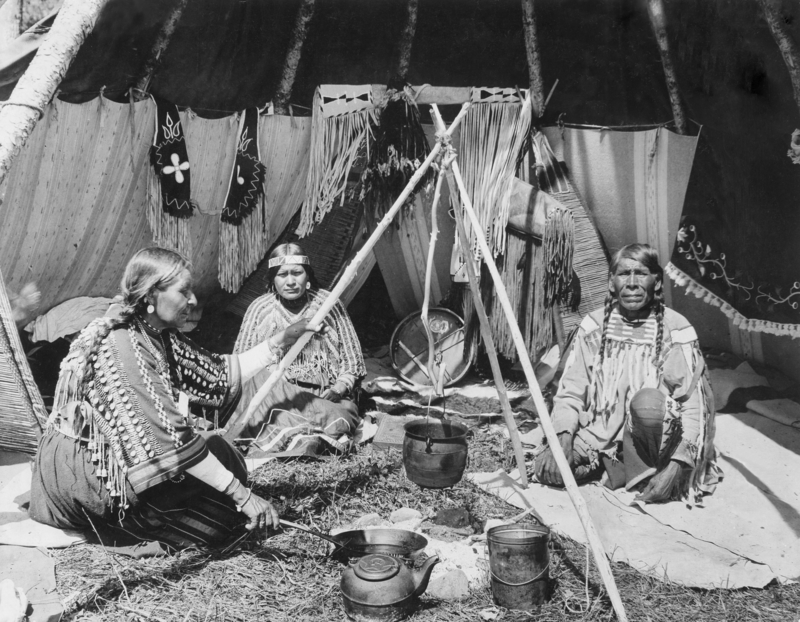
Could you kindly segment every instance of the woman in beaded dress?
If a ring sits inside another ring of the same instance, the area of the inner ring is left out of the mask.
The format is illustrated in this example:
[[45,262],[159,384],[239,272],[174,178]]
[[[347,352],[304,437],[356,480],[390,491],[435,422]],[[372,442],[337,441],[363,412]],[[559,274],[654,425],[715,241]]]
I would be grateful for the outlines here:
[[88,325],[75,340],[61,366],[53,410],[36,457],[30,511],[32,519],[55,527],[97,531],[103,541],[158,541],[177,549],[196,544],[212,545],[224,543],[244,528],[278,526],[278,515],[272,505],[247,489],[247,471],[241,454],[220,436],[197,432],[197,416],[214,416],[216,424],[224,424],[240,400],[242,382],[275,361],[277,349],[290,346],[308,327],[301,321],[275,335],[273,339],[238,355],[224,356],[205,351],[180,332],[196,302],[188,260],[169,250],[152,248],[139,251],[127,265],[122,282],[122,305]]
[[[314,335],[256,411],[240,438],[253,444],[250,455],[261,453],[292,455],[314,455],[325,450],[346,451],[361,421],[355,399],[355,392],[366,371],[359,341],[351,321],[343,305],[337,301],[323,323],[328,329],[323,333]],[[298,244],[288,243],[277,246],[269,255],[268,292],[252,302],[246,313],[233,352],[242,352],[263,342],[292,323],[304,318],[310,320],[330,293],[317,287],[309,259]],[[243,386],[242,411],[270,375],[271,370],[264,370]]]

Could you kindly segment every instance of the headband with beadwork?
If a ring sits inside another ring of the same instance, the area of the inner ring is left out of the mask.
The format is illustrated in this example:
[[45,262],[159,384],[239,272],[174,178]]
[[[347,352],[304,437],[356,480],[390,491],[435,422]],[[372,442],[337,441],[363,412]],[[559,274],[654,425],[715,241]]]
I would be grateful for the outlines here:
[[280,256],[269,259],[268,263],[268,267],[271,268],[278,266],[289,264],[298,264],[309,265],[309,260],[308,256],[302,255],[288,255],[286,256]]

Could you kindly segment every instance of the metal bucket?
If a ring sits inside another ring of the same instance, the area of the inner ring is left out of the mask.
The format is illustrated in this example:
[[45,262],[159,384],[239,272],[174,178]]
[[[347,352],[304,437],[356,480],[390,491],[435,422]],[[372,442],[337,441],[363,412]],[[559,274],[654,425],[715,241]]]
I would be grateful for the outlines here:
[[409,422],[405,426],[405,436],[403,446],[403,459],[407,477],[413,482],[424,488],[444,488],[452,486],[459,482],[465,469],[468,451],[466,435],[467,427],[459,423],[433,419]]
[[549,599],[549,557],[548,546],[550,531],[548,527],[538,524],[511,524],[497,526],[490,529],[487,534],[492,591],[495,603],[508,609],[517,610],[525,610],[532,609]]

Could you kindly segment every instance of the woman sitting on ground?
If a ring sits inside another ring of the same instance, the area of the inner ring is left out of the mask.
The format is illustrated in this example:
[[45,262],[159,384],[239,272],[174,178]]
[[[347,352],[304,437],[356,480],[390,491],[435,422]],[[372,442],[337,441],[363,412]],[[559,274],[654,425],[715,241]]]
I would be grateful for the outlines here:
[[[609,289],[604,308],[586,315],[579,328],[556,394],[551,417],[561,446],[579,483],[603,472],[607,487],[643,490],[636,499],[652,503],[681,499],[694,501],[713,490],[721,474],[715,465],[713,396],[705,372],[705,363],[693,328],[684,317],[664,305],[663,273],[656,250],[645,244],[631,244],[619,250],[610,264]],[[546,485],[563,485],[562,477],[549,447],[534,460],[537,479]]]
[[30,513],[34,520],[60,528],[96,530],[104,541],[129,540],[158,541],[177,549],[195,544],[218,545],[234,537],[243,528],[278,526],[278,515],[272,505],[246,488],[247,471],[240,453],[221,437],[196,432],[193,414],[213,415],[222,424],[240,401],[241,383],[275,360],[274,348],[290,346],[308,328],[303,320],[276,332],[272,340],[233,357],[207,353],[180,332],[195,304],[189,262],[176,252],[157,248],[140,250],[128,263],[122,282],[122,306],[89,324],[74,341],[62,365],[52,413],[36,457]]
[[[324,321],[327,331],[314,335],[256,411],[241,436],[263,452],[272,453],[284,452],[288,455],[314,455],[325,449],[346,451],[360,422],[355,396],[355,391],[366,372],[360,344],[350,319],[342,304],[337,301]],[[330,293],[318,288],[308,258],[298,244],[289,243],[277,246],[269,255],[268,291],[249,306],[234,348],[234,352],[242,352],[268,340],[287,326],[302,319],[310,320]],[[264,370],[243,386],[243,410],[270,374],[270,370]]]

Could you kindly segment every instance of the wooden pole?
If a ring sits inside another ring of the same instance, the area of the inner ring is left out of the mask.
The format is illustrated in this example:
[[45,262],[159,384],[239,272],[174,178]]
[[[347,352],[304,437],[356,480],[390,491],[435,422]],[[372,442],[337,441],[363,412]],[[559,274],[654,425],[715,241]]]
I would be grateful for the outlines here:
[[[456,206],[456,212],[455,219],[459,238],[462,245],[462,253],[466,260],[465,265],[469,285],[479,323],[482,338],[485,346],[504,418],[512,445],[523,488],[528,488],[528,480],[523,448],[506,390],[488,318],[481,296],[479,282],[472,259],[472,253],[469,249],[468,238],[461,214],[462,210],[458,208],[458,192],[448,160],[446,170],[451,199]],[[445,130],[445,124],[435,103],[432,107],[432,115],[438,132]]]
[[137,102],[149,97],[149,85],[163,55],[167,48],[182,14],[189,0],[177,0],[172,10],[167,18],[164,22],[144,66],[140,72],[135,84],[131,89]]
[[396,88],[401,89],[405,83],[410,64],[410,60],[413,41],[415,34],[418,10],[418,0],[407,0],[407,16],[405,25],[401,37],[398,50],[398,58],[394,72],[390,77],[387,84],[391,88]]
[[666,18],[664,9],[663,0],[647,0],[647,8],[650,21],[658,46],[661,57],[667,88],[669,94],[675,125],[679,134],[687,134],[688,130],[685,104],[681,95],[673,62],[666,27]]
[[289,113],[288,104],[292,92],[297,70],[302,54],[302,50],[315,10],[315,0],[303,0],[298,12],[288,49],[286,55],[281,79],[273,100],[276,115],[277,114],[285,115]]
[[[462,121],[469,107],[469,103],[464,103],[457,117],[414,174],[405,188],[378,224],[373,232],[343,273],[341,278],[309,322],[311,326],[318,326],[333,307],[348,285],[355,277],[359,268],[402,207],[408,197],[441,151],[443,141],[449,140],[455,127]],[[308,332],[302,335],[289,350],[267,380],[252,399],[246,411],[236,422],[230,421],[223,434],[226,438],[235,439],[240,435],[259,406],[311,338],[313,334]]]
[[[437,209],[441,194],[441,189],[445,167],[449,163],[443,162],[437,177],[431,211],[431,233],[426,265],[425,285],[423,303],[421,313],[421,320],[425,329],[428,342],[428,376],[432,381],[434,392],[438,395],[444,395],[442,379],[443,374],[439,374],[438,383],[435,371],[435,350],[434,335],[430,328],[429,317],[430,293],[433,268],[434,253],[439,231],[438,226]],[[442,372],[445,366],[442,362]]]
[[[482,253],[483,258],[495,284],[496,295],[500,301],[510,329],[542,427],[564,482],[567,491],[583,526],[598,569],[603,580],[618,618],[621,622],[627,622],[627,617],[605,552],[601,541],[562,449],[548,412],[546,404],[539,388],[524,340],[517,323],[513,308],[507,294],[501,277],[492,257],[492,253],[484,236],[478,234],[476,238]],[[473,208],[457,163],[453,161],[451,168],[460,192],[462,205],[475,231],[481,231],[481,225]]]
[[800,49],[787,28],[781,9],[781,2],[777,0],[756,0],[760,6],[772,35],[780,50],[790,75],[795,102],[800,112]]
[[532,110],[536,118],[540,118],[544,112],[544,91],[542,73],[534,6],[534,0],[521,0],[523,15],[523,26],[527,59],[528,63],[530,91]]
[[32,61],[0,111],[0,184],[4,180],[14,159],[26,141],[54,94],[81,45],[93,28],[100,13],[107,0],[65,0],[48,34],[44,39]]

